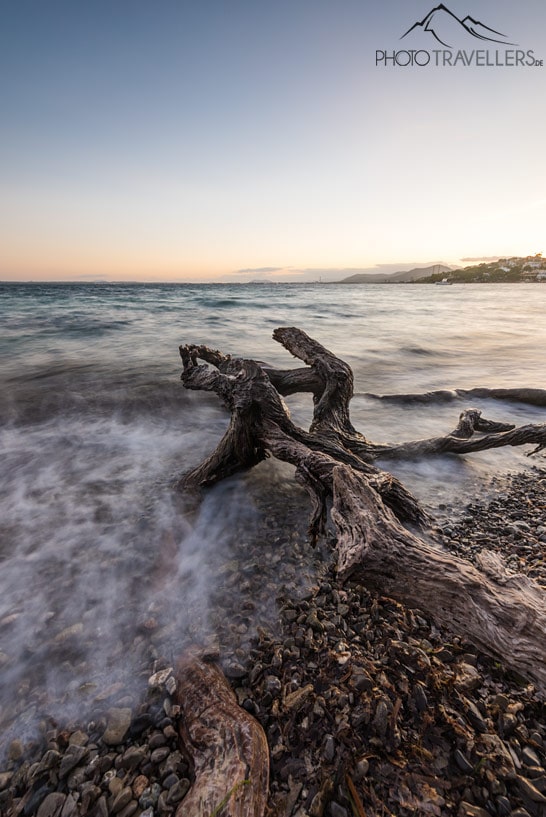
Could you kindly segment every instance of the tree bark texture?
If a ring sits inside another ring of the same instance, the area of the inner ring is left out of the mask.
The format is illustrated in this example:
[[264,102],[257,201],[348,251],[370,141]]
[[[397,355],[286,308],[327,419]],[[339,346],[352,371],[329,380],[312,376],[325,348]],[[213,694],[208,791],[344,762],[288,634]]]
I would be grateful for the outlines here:
[[260,724],[238,705],[234,693],[220,670],[190,651],[179,660],[177,667],[177,701],[181,708],[181,740],[186,754],[193,764],[194,779],[190,789],[177,811],[177,817],[189,817],[193,815],[207,817],[263,817],[267,803],[269,780],[269,754],[266,737]]

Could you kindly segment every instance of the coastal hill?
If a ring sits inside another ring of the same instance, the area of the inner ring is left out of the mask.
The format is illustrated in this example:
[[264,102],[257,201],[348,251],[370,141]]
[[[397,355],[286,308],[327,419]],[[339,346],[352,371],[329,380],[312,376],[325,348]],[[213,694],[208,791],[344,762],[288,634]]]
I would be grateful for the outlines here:
[[435,271],[421,278],[415,279],[415,283],[437,283],[444,280],[448,283],[512,283],[546,281],[546,259],[541,258],[543,254],[539,253],[533,256],[521,257],[501,258],[493,262],[477,264],[453,270],[446,275]]
[[435,264],[428,267],[420,268],[416,268],[406,271],[400,271],[393,273],[370,274],[362,273],[355,274],[349,277],[343,279],[338,283],[405,283],[414,281],[435,275],[439,275],[445,278],[445,274],[450,272],[455,268],[442,264]]
[[546,259],[539,253],[533,256],[520,257],[500,258],[492,262],[486,262],[472,265],[461,268],[453,267],[443,264],[436,264],[423,268],[415,268],[408,271],[388,274],[369,274],[361,273],[353,275],[338,282],[351,284],[402,283],[504,283],[546,281]]

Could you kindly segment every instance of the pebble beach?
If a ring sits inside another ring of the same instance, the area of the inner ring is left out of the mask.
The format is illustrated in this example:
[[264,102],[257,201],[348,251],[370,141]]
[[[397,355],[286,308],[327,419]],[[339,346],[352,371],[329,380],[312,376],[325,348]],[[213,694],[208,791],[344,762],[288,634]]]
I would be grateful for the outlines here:
[[[461,634],[441,631],[427,617],[353,583],[338,584],[329,554],[331,543],[324,542],[313,552],[305,538],[305,498],[280,480],[269,497],[257,496],[263,527],[250,543],[240,536],[232,546],[229,562],[215,565],[222,577],[204,649],[209,661],[219,662],[241,706],[259,721],[266,733],[270,755],[269,817],[349,817],[367,815],[457,815],[461,817],[542,817],[546,814],[546,712],[543,698],[529,681],[476,651]],[[86,718],[63,722],[44,716],[29,741],[4,728],[0,772],[0,813],[9,817],[108,817],[162,817],[178,812],[178,817],[202,817],[184,812],[184,799],[192,784],[191,763],[179,741],[180,709],[176,702],[175,655],[164,646],[160,609],[142,624],[140,640],[132,648],[141,650],[141,696],[113,686],[86,705]],[[546,588],[546,468],[536,467],[524,472],[494,478],[482,495],[463,506],[439,508],[436,522],[444,547],[470,561],[484,547],[501,553],[509,569],[524,572]],[[259,599],[275,596],[274,614],[261,612]],[[283,520],[274,509],[285,489]]]

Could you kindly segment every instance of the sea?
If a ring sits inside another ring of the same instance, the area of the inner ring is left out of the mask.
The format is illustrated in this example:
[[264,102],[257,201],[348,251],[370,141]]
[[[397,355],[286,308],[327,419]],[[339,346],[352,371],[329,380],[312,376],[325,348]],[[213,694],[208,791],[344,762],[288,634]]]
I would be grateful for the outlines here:
[[[521,424],[546,422],[546,408],[498,400],[396,403],[373,395],[428,392],[441,389],[545,387],[546,286],[542,284],[454,285],[230,284],[0,283],[0,499],[0,736],[31,736],[65,717],[87,717],[94,707],[145,674],[133,655],[141,632],[162,627],[174,653],[191,634],[197,640],[216,588],[211,564],[229,560],[234,539],[251,543],[260,522],[260,496],[274,503],[279,490],[278,521],[288,541],[295,521],[285,511],[282,497],[295,493],[303,528],[307,504],[289,466],[271,460],[204,493],[199,502],[179,495],[172,486],[213,449],[227,428],[229,418],[215,395],[183,389],[178,345],[196,343],[283,368],[303,365],[271,338],[276,326],[297,326],[350,364],[356,380],[350,415],[356,428],[375,442],[394,442],[441,435],[455,428],[460,410],[475,405],[488,419]],[[380,465],[396,474],[433,515],[452,512],[491,488],[491,479],[533,466],[527,447]],[[295,423],[307,428],[313,413],[310,394],[286,398]],[[164,647],[159,636],[150,654],[150,672]],[[277,601],[273,598],[259,608],[274,621]]]

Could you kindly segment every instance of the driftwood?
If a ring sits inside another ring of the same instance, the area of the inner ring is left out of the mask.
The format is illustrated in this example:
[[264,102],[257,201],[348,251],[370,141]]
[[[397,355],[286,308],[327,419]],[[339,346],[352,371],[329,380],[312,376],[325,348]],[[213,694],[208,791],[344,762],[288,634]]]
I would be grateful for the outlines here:
[[260,724],[238,705],[234,694],[220,670],[197,655],[189,652],[180,659],[177,668],[177,700],[181,708],[181,740],[185,753],[193,764],[193,784],[177,811],[177,817],[263,817],[267,802],[269,779],[269,754],[265,734]]
[[542,407],[546,406],[546,390],[533,388],[488,388],[478,387],[470,389],[437,390],[424,393],[392,394],[385,394],[363,393],[365,397],[382,401],[400,403],[423,403],[446,402],[465,398],[491,399],[515,402]]
[[[277,370],[256,361],[231,357],[203,346],[187,345],[180,348],[184,369],[181,377],[186,388],[216,392],[232,414],[229,428],[213,454],[179,481],[182,488],[205,486],[254,465],[270,455],[296,466],[296,478],[305,486],[312,500],[310,534],[313,541],[324,529],[328,510],[337,531],[337,568],[341,579],[355,578],[412,607],[423,609],[437,622],[463,634],[480,649],[533,680],[542,690],[546,690],[546,655],[543,648],[546,625],[546,594],[531,579],[508,574],[497,556],[482,552],[480,569],[443,551],[430,528],[421,537],[405,526],[425,528],[429,520],[414,497],[395,478],[375,466],[376,459],[419,457],[443,453],[462,454],[501,446],[534,444],[536,453],[546,447],[546,423],[519,427],[487,421],[475,408],[463,411],[455,429],[445,436],[399,444],[371,443],[350,424],[349,403],[353,393],[353,375],[349,366],[297,328],[275,329],[274,338],[310,368],[290,370]],[[281,396],[301,391],[313,394],[314,412],[309,432],[294,426]]]

